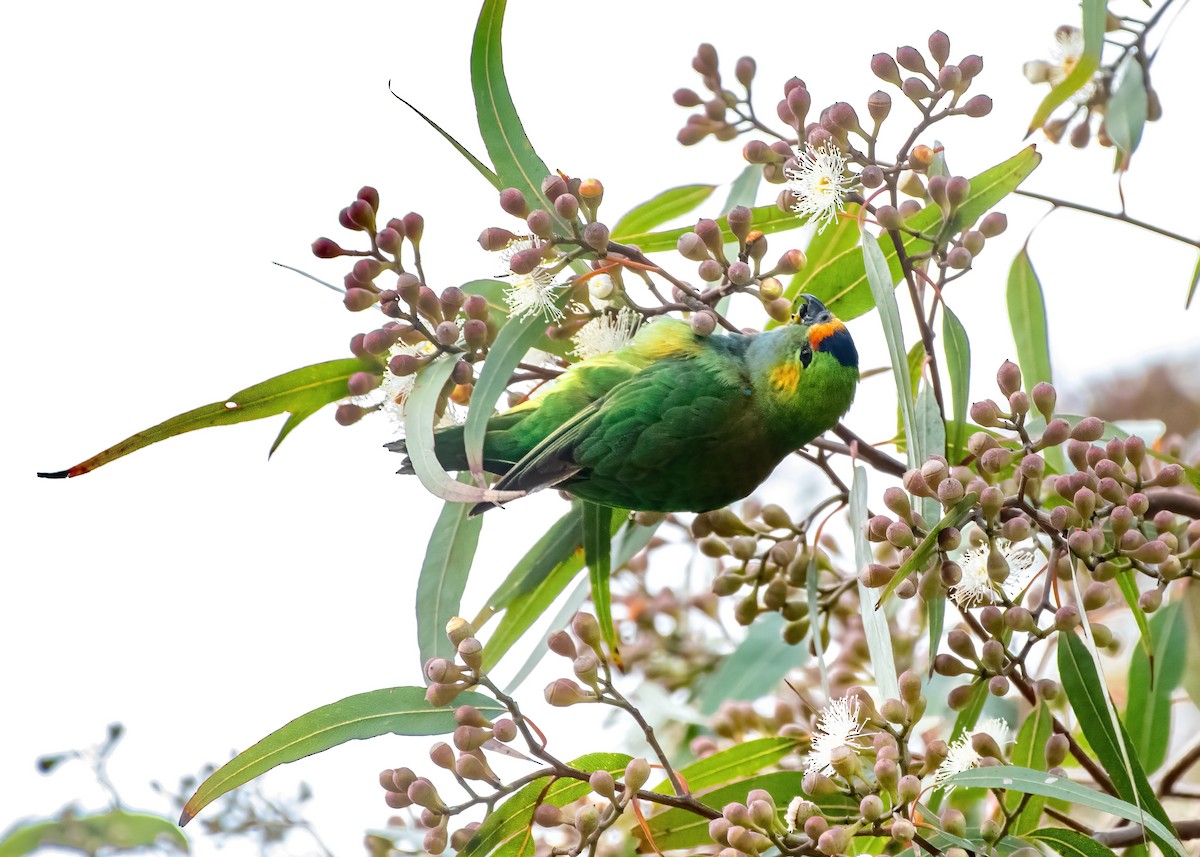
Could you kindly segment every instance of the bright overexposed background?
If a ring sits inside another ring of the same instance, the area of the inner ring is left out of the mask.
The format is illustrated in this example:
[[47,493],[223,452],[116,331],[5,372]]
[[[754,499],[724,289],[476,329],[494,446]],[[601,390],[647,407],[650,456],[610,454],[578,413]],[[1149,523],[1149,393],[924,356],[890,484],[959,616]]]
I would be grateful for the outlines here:
[[[379,447],[391,434],[382,418],[341,429],[323,412],[298,429],[267,463],[278,420],[180,436],[71,482],[35,480],[34,471],[63,469],[145,427],[288,369],[346,355],[350,336],[379,322],[344,312],[335,294],[271,263],[283,261],[338,282],[347,267],[310,258],[307,245],[319,235],[342,238],[336,215],[364,183],[379,188],[384,216],[424,213],[426,274],[436,289],[497,272],[474,238],[485,225],[512,225],[489,186],[423,122],[389,94],[388,82],[482,157],[467,69],[473,3],[20,3],[7,9],[0,42],[4,95],[0,281],[7,295],[0,330],[6,384],[0,651],[0,830],[22,817],[50,815],[72,797],[96,809],[105,799],[81,765],[42,778],[33,767],[39,754],[98,742],[110,720],[129,729],[110,771],[129,806],[165,813],[170,807],[148,787],[225,759],[300,713],[359,691],[421,682],[414,644],[413,589],[425,541],[441,504],[394,471],[399,460]],[[954,57],[979,52],[986,64],[975,88],[996,98],[991,118],[945,123],[936,130],[952,170],[970,176],[1019,151],[1027,122],[1043,92],[1021,78],[1022,61],[1046,55],[1055,25],[1078,19],[1073,0],[1005,7],[972,3],[847,3],[665,4],[612,0],[602,5],[512,0],[504,32],[509,81],[529,136],[550,168],[605,181],[608,220],[670,185],[730,181],[743,167],[739,143],[679,148],[673,137],[688,113],[670,102],[674,88],[700,84],[688,63],[699,41],[715,42],[728,77],[739,54],[758,58],[758,108],[770,124],[783,80],[804,77],[818,106],[845,99],[864,111],[866,96],[881,85],[866,68],[870,55],[946,30]],[[1196,251],[1083,214],[1056,212],[1029,243],[1046,291],[1056,379],[1078,387],[1156,354],[1185,353],[1200,341],[1197,310],[1182,312]],[[1123,189],[1132,215],[1194,234],[1194,53],[1200,18],[1186,9],[1153,68],[1166,118],[1150,127]],[[307,814],[335,854],[357,854],[364,831],[389,817],[374,776],[381,767],[421,764],[426,741],[390,737],[348,745],[272,773],[265,789],[285,795],[303,777],[317,792]],[[1002,293],[1009,262],[1046,205],[1013,198],[1003,205],[1012,225],[947,297],[972,334],[976,397],[990,396],[995,366],[1014,354]],[[467,603],[474,608],[563,505],[548,493],[490,516]],[[1114,210],[1119,204],[1109,150],[1055,147],[1033,135],[1046,159],[1026,187]],[[873,441],[890,430],[890,380],[866,381],[848,423]],[[868,368],[888,361],[874,313],[850,325]],[[580,732],[575,712],[570,722],[546,718],[549,732]],[[898,102],[889,123],[904,129],[914,114]],[[773,254],[801,240],[797,233],[771,238]]]

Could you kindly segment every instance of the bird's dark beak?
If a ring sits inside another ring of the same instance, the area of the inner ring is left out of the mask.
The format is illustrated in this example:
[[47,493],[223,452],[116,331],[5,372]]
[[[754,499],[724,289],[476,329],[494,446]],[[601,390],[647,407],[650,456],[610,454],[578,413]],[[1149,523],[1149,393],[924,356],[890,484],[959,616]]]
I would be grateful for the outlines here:
[[801,294],[798,300],[795,316],[795,321],[801,324],[810,325],[824,323],[832,320],[833,316],[820,300],[809,294]]

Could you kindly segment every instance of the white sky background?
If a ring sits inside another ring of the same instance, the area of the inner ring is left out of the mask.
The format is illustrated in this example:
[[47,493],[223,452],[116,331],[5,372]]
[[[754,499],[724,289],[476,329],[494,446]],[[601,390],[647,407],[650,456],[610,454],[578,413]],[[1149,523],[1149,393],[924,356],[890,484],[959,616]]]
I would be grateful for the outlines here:
[[[8,391],[0,660],[6,701],[0,715],[0,830],[19,817],[49,815],[74,796],[95,807],[104,800],[81,766],[43,778],[33,771],[36,755],[98,741],[109,720],[128,726],[110,772],[130,806],[167,811],[146,783],[176,779],[248,745],[302,712],[362,690],[421,682],[415,653],[412,593],[426,537],[440,506],[378,446],[390,436],[382,418],[343,430],[323,411],[294,433],[268,465],[265,454],[282,419],[174,438],[71,482],[35,480],[34,471],[64,468],[156,422],[292,368],[346,355],[350,335],[378,325],[378,315],[351,316],[330,291],[271,264],[280,260],[338,282],[348,266],[312,259],[307,246],[320,234],[343,239],[336,215],[366,182],[380,189],[384,218],[416,209],[426,217],[425,270],[436,289],[497,272],[474,238],[485,225],[512,225],[487,184],[387,90],[387,81],[481,156],[467,69],[474,4],[357,3],[161,4],[14,4],[0,33],[0,71],[4,80],[3,273],[9,308],[0,318]],[[881,85],[866,68],[872,52],[924,42],[935,27],[951,35],[953,58],[980,52],[986,66],[974,89],[997,99],[993,116],[938,126],[952,170],[971,176],[1020,150],[1025,126],[1044,90],[1024,83],[1021,62],[1046,55],[1055,25],[1078,20],[1075,2],[1023,3],[1020,11],[976,3],[929,3],[930,14],[886,3],[698,5],[611,1],[602,5],[513,1],[504,32],[509,81],[530,137],[549,167],[605,181],[607,220],[674,184],[729,181],[742,169],[741,142],[680,148],[673,139],[688,114],[669,99],[677,86],[700,86],[689,61],[699,41],[715,42],[728,78],[739,54],[759,59],[758,108],[769,124],[785,78],[804,77],[819,106],[847,99],[864,114],[866,96]],[[1038,229],[1030,248],[1048,296],[1055,373],[1068,383],[1108,375],[1146,356],[1195,348],[1200,316],[1181,310],[1196,251],[1085,215],[1058,212]],[[1131,214],[1183,232],[1194,232],[1194,65],[1200,18],[1187,8],[1153,68],[1166,119],[1149,127],[1124,190]],[[388,818],[375,772],[399,764],[423,765],[425,741],[387,737],[340,748],[272,774],[267,791],[287,794],[300,776],[317,791],[308,814],[336,854],[360,853],[362,831]],[[994,367],[1014,354],[1002,297],[1009,262],[1045,205],[1009,200],[1010,230],[947,295],[972,335],[975,398],[992,395]],[[563,505],[549,494],[489,515],[469,599],[482,599]],[[1076,151],[1040,143],[1046,159],[1026,187],[1113,209],[1118,205],[1109,150]],[[874,441],[894,425],[890,379],[865,381],[848,423]],[[866,368],[887,363],[876,314],[851,324]],[[542,722],[552,735],[579,731],[579,713]],[[898,134],[915,114],[897,102],[888,125]],[[772,259],[800,237],[770,236]]]

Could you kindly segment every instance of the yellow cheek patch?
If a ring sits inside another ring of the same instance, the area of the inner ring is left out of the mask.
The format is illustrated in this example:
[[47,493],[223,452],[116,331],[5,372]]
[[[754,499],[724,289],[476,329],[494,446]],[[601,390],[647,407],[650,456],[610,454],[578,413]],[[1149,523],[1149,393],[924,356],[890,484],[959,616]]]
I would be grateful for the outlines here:
[[800,367],[794,363],[786,363],[771,369],[770,379],[773,386],[780,391],[789,394],[795,394],[800,375]]
[[811,347],[816,351],[819,347],[820,343],[825,339],[845,329],[844,325],[839,321],[836,320],[822,324],[815,325],[809,328],[809,339]]

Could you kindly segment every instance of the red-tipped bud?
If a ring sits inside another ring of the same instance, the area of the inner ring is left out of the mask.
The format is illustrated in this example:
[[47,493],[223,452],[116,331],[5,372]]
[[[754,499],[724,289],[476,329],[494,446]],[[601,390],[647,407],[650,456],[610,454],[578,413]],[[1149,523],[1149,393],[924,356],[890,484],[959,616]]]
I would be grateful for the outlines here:
[[699,236],[703,243],[714,256],[719,258],[723,256],[724,238],[718,225],[715,220],[705,218],[698,221],[694,229],[695,234]]
[[483,249],[487,251],[496,251],[501,250],[508,246],[508,245],[519,237],[510,231],[499,227],[490,227],[483,230],[479,235],[478,242]]
[[565,193],[569,192],[566,182],[558,175],[548,175],[543,180],[541,184],[541,189],[544,196],[552,202],[559,196]]
[[526,219],[527,225],[531,233],[541,238],[548,239],[552,237],[553,233],[553,225],[549,213],[542,209],[538,209],[531,212]]
[[601,254],[606,253],[610,237],[610,231],[608,226],[599,222],[594,222],[589,224],[584,228],[583,235],[585,243],[594,250]]
[[529,207],[526,199],[524,195],[519,189],[513,188],[507,188],[501,192],[499,201],[502,209],[507,213],[515,217],[524,218],[528,216],[529,212]]
[[798,129],[804,127],[805,120],[811,105],[811,95],[804,86],[797,86],[788,92],[786,98],[787,108],[793,117],[792,126]]
[[756,61],[751,57],[745,56],[739,58],[735,66],[735,77],[743,86],[749,87],[756,73]]
[[358,312],[366,309],[375,304],[378,299],[378,295],[376,293],[364,288],[348,288],[343,298],[344,307],[353,312]]
[[351,404],[341,404],[335,411],[335,420],[339,425],[348,426],[357,422],[363,417],[366,412],[362,407]]
[[923,57],[917,49],[911,46],[902,46],[896,50],[896,60],[900,66],[909,71],[929,75],[930,74]]
[[542,258],[542,250],[539,248],[531,248],[514,253],[510,259],[510,270],[515,274],[522,275],[529,274],[541,264]]
[[689,88],[680,88],[673,93],[673,101],[679,106],[687,108],[696,107],[702,103],[701,97],[694,91]]
[[405,234],[409,241],[415,246],[419,244],[423,234],[424,224],[424,218],[419,214],[415,212],[409,212],[402,219],[405,229]]
[[368,203],[373,211],[377,213],[379,208],[380,200],[379,193],[374,187],[368,186],[364,186],[358,191],[357,198]]
[[974,118],[980,118],[989,115],[992,110],[993,102],[989,96],[980,94],[975,96],[970,99],[963,105],[962,109],[965,115]]
[[970,80],[976,76],[982,71],[983,65],[982,58],[977,55],[968,55],[960,60],[958,65],[964,81]]
[[322,237],[317,239],[312,243],[311,248],[313,255],[319,258],[335,258],[343,255],[344,251],[337,243],[327,238]]
[[717,322],[716,317],[711,311],[703,310],[691,316],[690,324],[693,332],[700,336],[707,336],[713,333],[716,327]]
[[730,230],[739,241],[744,242],[749,234],[752,222],[753,215],[751,211],[748,207],[739,205],[734,207],[727,215],[727,223]]
[[873,73],[881,79],[897,86],[901,85],[901,77],[895,59],[888,53],[877,53],[871,59],[870,66]]
[[375,211],[369,203],[364,200],[356,199],[346,210],[347,218],[355,229],[371,232],[375,232]]
[[949,56],[950,42],[948,36],[943,32],[939,30],[931,34],[928,40],[928,46],[930,55],[939,66],[944,66]]
[[558,196],[553,203],[555,210],[559,216],[566,220],[572,220],[578,215],[579,209],[579,202],[573,194],[566,193]]

